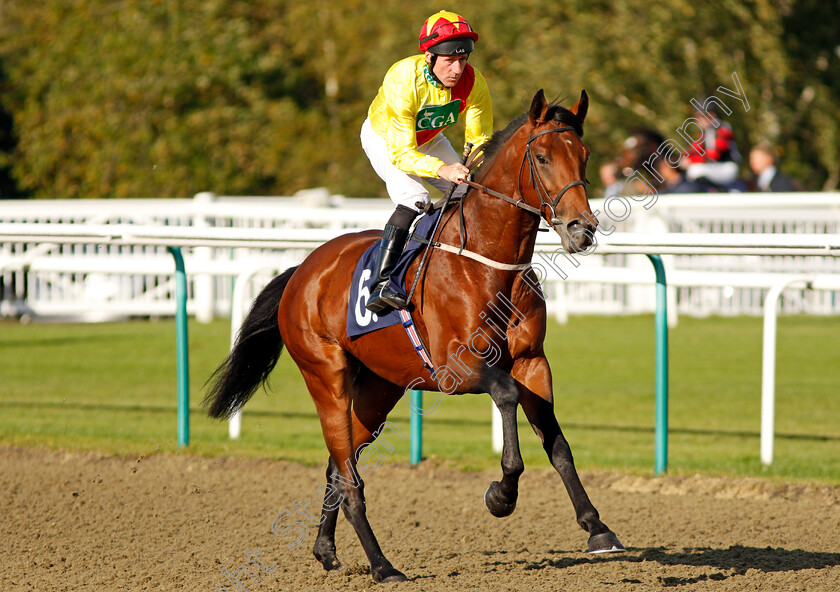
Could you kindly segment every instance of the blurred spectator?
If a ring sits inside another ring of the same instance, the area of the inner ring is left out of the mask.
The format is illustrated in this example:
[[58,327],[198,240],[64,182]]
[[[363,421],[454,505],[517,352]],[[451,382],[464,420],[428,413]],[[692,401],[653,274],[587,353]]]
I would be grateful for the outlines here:
[[760,144],[752,149],[749,158],[749,164],[756,177],[757,190],[769,192],[789,192],[802,190],[801,186],[797,181],[781,172],[777,168],[778,161],[775,150],[769,144]]
[[739,186],[738,169],[741,157],[736,144],[731,126],[721,119],[715,101],[705,101],[705,111],[696,110],[693,116],[698,125],[703,128],[703,135],[690,145],[687,158],[682,162],[687,180],[704,184],[709,183],[720,190],[740,190],[744,188]]
[[601,180],[605,188],[604,193],[605,196],[620,195],[624,189],[623,179],[619,181],[619,175],[617,166],[612,162],[600,166],[599,172]]
[[640,127],[632,131],[630,135],[624,141],[618,157],[614,160],[603,165],[599,170],[602,183],[605,187],[605,195],[623,195],[629,192],[636,195],[650,192],[651,187],[657,193],[661,185],[660,179],[645,172],[645,162],[662,160],[654,153],[664,141],[664,137],[653,129]]
[[682,170],[668,166],[664,161],[660,160],[657,169],[658,173],[664,178],[664,182],[660,187],[659,192],[665,194],[694,193],[707,193],[712,189],[708,184],[699,180],[695,181],[689,181]]

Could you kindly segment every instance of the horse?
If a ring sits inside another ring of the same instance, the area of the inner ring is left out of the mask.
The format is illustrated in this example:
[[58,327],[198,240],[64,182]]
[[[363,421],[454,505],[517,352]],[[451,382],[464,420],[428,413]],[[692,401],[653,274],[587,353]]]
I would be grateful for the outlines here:
[[[452,394],[488,393],[499,410],[503,425],[502,478],[490,484],[483,501],[493,517],[509,516],[516,507],[519,478],[524,469],[517,432],[516,411],[520,404],[571,498],[578,524],[589,534],[588,549],[594,553],[625,550],[616,536],[601,520],[579,479],[569,446],[554,415],[552,375],[543,347],[546,330],[546,309],[537,274],[530,265],[541,220],[558,232],[566,252],[582,252],[593,244],[597,221],[588,204],[585,173],[589,150],[581,140],[589,101],[585,90],[571,109],[547,102],[541,89],[533,98],[530,109],[494,135],[484,146],[484,158],[461,202],[462,218],[456,209],[443,210],[438,243],[463,246],[466,257],[436,248],[431,250],[410,305],[417,330],[438,370],[434,380],[398,324],[350,339],[345,330],[352,270],[364,251],[382,235],[373,230],[339,236],[314,250],[303,262],[274,278],[257,296],[230,353],[211,377],[204,403],[211,418],[226,418],[239,410],[268,377],[285,346],[301,372],[318,413],[329,456],[319,530],[312,551],[325,570],[341,569],[334,538],[339,506],[352,525],[367,556],[374,582],[394,582],[408,579],[385,556],[366,517],[364,484],[355,468],[366,461],[364,452],[386,424],[387,416],[409,387]],[[404,281],[411,286],[420,262],[415,259]]]

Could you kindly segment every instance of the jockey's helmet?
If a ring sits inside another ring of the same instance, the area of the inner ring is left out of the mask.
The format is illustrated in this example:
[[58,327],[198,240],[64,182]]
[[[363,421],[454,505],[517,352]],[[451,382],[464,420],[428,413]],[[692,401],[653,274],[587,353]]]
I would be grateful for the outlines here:
[[419,37],[419,49],[422,53],[427,51],[436,55],[459,55],[472,53],[474,47],[474,43],[479,38],[465,18],[455,13],[443,10],[429,17],[422,26]]

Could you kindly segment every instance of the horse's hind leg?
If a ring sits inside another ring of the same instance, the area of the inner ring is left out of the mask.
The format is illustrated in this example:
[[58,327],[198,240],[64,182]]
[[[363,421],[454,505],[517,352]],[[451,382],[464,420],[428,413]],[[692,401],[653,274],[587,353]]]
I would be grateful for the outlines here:
[[531,425],[539,438],[551,462],[561,477],[574,507],[578,524],[589,533],[589,551],[593,553],[620,551],[625,550],[616,536],[601,520],[598,512],[590,500],[581,482],[575,467],[571,450],[554,415],[550,368],[545,358],[534,358],[527,360],[521,360],[512,373],[519,383],[520,402]]
[[337,471],[335,463],[330,457],[326,473],[329,495],[325,495],[322,505],[322,512],[318,534],[314,543],[313,552],[316,558],[323,566],[325,570],[330,571],[339,569],[343,567],[337,557],[335,543],[335,531],[340,503],[338,497],[339,486],[336,482],[335,475]]
[[[356,381],[355,395],[352,413],[353,448],[357,457],[362,447],[372,442],[379,434],[389,430],[389,437],[394,435],[405,440],[405,435],[398,431],[394,434],[395,426],[386,423],[387,415],[396,403],[403,395],[403,389],[363,369]],[[323,504],[319,530],[312,552],[327,571],[343,568],[337,557],[335,543],[335,531],[339,506],[338,499],[325,499]],[[332,487],[331,491],[338,492],[340,488],[340,482],[337,478],[337,467],[331,457],[327,469],[327,481]],[[382,445],[389,453],[394,449],[383,434]]]
[[[343,352],[337,351],[324,354],[323,363],[317,365],[317,373],[310,364],[302,373],[318,410],[325,439],[331,458],[328,470],[328,478],[332,487],[328,498],[338,497],[345,516],[354,528],[371,565],[371,575],[376,582],[392,582],[406,580],[404,574],[394,568],[384,555],[366,517],[364,485],[357,471],[355,453],[361,445],[373,439],[373,430],[368,429],[351,408],[351,394],[360,390],[358,385],[354,385],[350,368]],[[336,569],[341,565],[335,554],[334,535],[337,512],[337,500],[329,505],[325,503],[322,522],[313,552],[326,569]],[[391,402],[385,409],[386,414],[394,406]]]

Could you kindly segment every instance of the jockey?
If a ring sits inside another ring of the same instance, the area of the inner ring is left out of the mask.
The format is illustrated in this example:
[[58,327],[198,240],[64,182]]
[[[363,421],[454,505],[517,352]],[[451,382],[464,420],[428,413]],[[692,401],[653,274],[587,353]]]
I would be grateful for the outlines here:
[[388,288],[389,277],[405,245],[411,224],[423,205],[431,201],[423,180],[444,193],[452,182],[459,184],[453,196],[460,197],[467,189],[462,184],[469,172],[441,130],[455,123],[463,113],[465,124],[465,140],[477,147],[491,138],[493,125],[491,98],[484,77],[467,62],[478,36],[462,16],[446,11],[440,11],[425,20],[419,35],[419,54],[396,62],[388,71],[361,129],[361,143],[375,171],[385,181],[388,195],[397,206],[385,227],[373,272],[374,282],[366,309],[379,312],[390,306],[400,310],[407,305],[405,299]]

